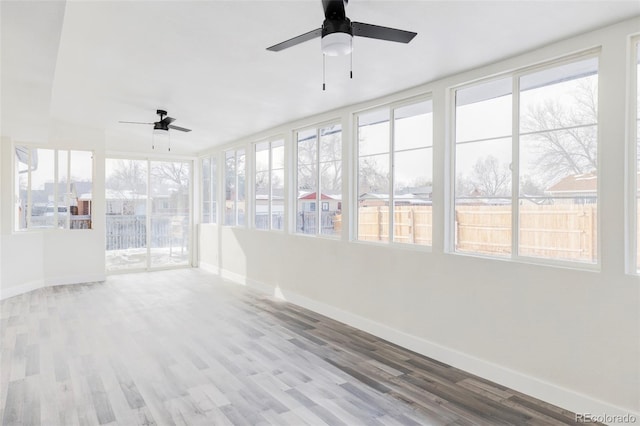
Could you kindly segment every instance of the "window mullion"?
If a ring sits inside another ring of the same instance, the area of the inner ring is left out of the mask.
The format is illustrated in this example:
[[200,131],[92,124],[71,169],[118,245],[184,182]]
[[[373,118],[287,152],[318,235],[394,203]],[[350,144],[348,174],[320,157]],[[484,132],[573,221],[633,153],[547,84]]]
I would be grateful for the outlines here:
[[[71,210],[70,205],[72,193],[71,188],[71,150],[67,150],[67,166],[66,191],[69,196],[69,204],[67,207],[66,225],[66,229],[70,229],[71,215]],[[77,201],[77,187],[76,190],[76,208],[78,208]],[[79,215],[80,213],[78,210],[77,212]],[[93,161],[92,166],[93,168]]]
[[34,148],[28,148],[28,162],[27,185],[27,197],[26,220],[26,225],[27,229],[31,228],[32,208],[32,163],[33,159],[32,152]]
[[59,152],[57,149],[53,151],[54,155],[53,157],[54,165],[54,177],[53,200],[54,198],[53,207],[53,227],[55,230],[58,226],[59,190],[59,169],[58,158]]
[[[267,229],[272,231],[272,201],[273,197],[272,188],[272,166],[273,168],[272,158],[273,154],[272,149],[272,143],[270,140],[268,150],[269,157],[268,162],[268,198],[267,202],[268,206]],[[254,186],[255,189],[255,183]]]

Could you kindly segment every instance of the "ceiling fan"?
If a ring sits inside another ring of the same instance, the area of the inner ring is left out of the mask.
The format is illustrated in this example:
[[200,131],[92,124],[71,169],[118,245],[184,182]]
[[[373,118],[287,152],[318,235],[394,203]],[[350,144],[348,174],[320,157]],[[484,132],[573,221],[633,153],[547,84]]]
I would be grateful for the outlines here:
[[[156,114],[160,116],[160,120],[155,122],[141,122],[123,121],[119,121],[119,123],[132,124],[138,124],[153,125],[154,137],[155,137],[156,133],[160,133],[167,132],[167,135],[169,135],[168,131],[171,129],[184,132],[190,132],[193,130],[171,124],[177,119],[167,116],[167,110],[157,109]],[[152,142],[152,149],[155,149],[155,138]],[[170,150],[170,144],[169,146],[169,152]]]
[[322,27],[290,39],[267,48],[267,50],[277,52],[321,36],[322,53],[329,56],[336,56],[349,54],[352,50],[352,37],[356,36],[405,43],[409,43],[418,33],[370,24],[350,21],[345,15],[345,5],[349,0],[322,0],[325,18]]

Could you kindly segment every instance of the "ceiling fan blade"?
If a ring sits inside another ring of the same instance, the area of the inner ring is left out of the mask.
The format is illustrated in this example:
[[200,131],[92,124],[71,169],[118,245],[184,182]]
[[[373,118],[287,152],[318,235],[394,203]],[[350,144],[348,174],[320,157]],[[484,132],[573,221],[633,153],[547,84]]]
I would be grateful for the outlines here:
[[321,36],[322,30],[323,29],[319,28],[311,31],[288,40],[272,46],[267,48],[267,50],[277,52],[296,45],[310,40]]
[[168,128],[184,132],[189,132],[193,130],[182,127],[173,125],[169,125]]
[[164,117],[160,122],[166,125],[168,125],[175,121],[177,119],[170,117],[166,116],[168,117]]
[[346,18],[345,9],[345,0],[322,0],[323,7],[326,19],[340,20],[344,20]]
[[413,32],[364,23],[354,22],[352,24],[353,31],[353,35],[356,36],[371,38],[384,40],[405,43],[409,43],[418,33]]
[[119,121],[119,123],[132,124],[141,124],[152,125],[155,123],[149,122],[141,122],[123,121]]

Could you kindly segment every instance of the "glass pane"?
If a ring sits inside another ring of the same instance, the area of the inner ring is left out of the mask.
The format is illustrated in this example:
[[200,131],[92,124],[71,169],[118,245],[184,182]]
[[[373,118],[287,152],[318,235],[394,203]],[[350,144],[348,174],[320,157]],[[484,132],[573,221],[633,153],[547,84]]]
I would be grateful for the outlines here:
[[455,251],[502,256],[509,256],[511,252],[511,208],[512,174],[510,165],[512,160],[511,138],[512,128],[512,78],[506,78],[476,85],[456,92],[455,206]]
[[319,162],[334,161],[339,161],[342,157],[342,139],[341,126],[337,124],[324,128],[320,130],[320,155]]
[[316,164],[299,164],[297,176],[298,189],[296,227],[296,232],[308,234],[316,234],[317,210],[317,173]]
[[321,182],[320,217],[321,225],[320,233],[326,235],[339,235],[341,228],[342,184],[341,161],[333,161],[320,164]]
[[394,111],[394,150],[400,150],[432,146],[433,135],[432,116],[432,105],[431,101],[425,101],[423,102],[399,108]]
[[92,229],[92,188],[93,166],[93,154],[89,151],[70,151],[70,198],[68,202],[70,206],[70,229]]
[[298,164],[314,164],[317,160],[317,137],[315,129],[298,133],[297,148],[297,154]]
[[358,239],[370,241],[389,241],[389,191],[390,187],[389,172],[389,153],[366,157],[359,158],[358,183]]
[[580,199],[558,198],[548,198],[542,199],[526,199],[521,201],[519,209],[519,244],[518,251],[520,255],[527,256],[593,263],[597,262],[597,210],[596,197],[577,197]]
[[16,174],[14,191],[16,197],[15,212],[15,230],[25,229],[27,225],[28,185],[28,173],[30,168],[30,149],[23,146],[15,146],[15,170]]
[[236,225],[236,164],[235,151],[227,151],[225,154],[225,168],[224,172],[225,180],[225,214],[224,225]]
[[511,196],[511,174],[510,166],[512,158],[511,149],[511,138],[478,142],[457,144],[455,154],[455,195],[457,200],[471,199],[475,200],[479,198],[486,199],[507,197]]
[[201,163],[202,180],[201,184],[202,190],[202,199],[201,222],[204,223],[209,223],[211,220],[211,162],[210,158],[202,158]]
[[462,252],[500,256],[510,256],[512,240],[512,218],[511,199],[503,198],[504,199],[495,198],[490,200],[456,200],[455,215],[455,248],[456,252]]
[[105,169],[106,235],[106,269],[110,271],[128,269],[142,269],[147,267],[147,257],[146,242],[147,238],[146,219],[147,187],[147,162],[138,160],[106,159]]
[[68,187],[68,175],[69,151],[65,150],[58,150],[58,165],[56,183],[57,192],[54,196],[58,213],[57,224],[57,228],[62,229],[67,229],[67,219],[69,218],[70,208],[73,203],[77,215],[77,194],[74,198],[70,190],[72,189]]
[[269,229],[269,213],[270,191],[270,175],[269,171],[256,172],[255,181],[255,227],[258,229]]
[[211,181],[210,185],[211,193],[211,222],[216,224],[217,220],[217,177],[218,179],[217,170],[217,161],[216,157],[211,157]]
[[589,125],[597,123],[597,90],[598,86],[597,67],[597,58],[587,60],[544,70],[536,73],[521,77],[520,82],[521,89],[520,98],[520,131],[524,133],[545,131],[557,129],[572,128],[582,125]]
[[359,156],[371,155],[389,152],[389,110],[386,109],[358,116],[358,139],[359,143],[358,148],[358,152]]
[[432,185],[431,180],[432,147],[395,153],[394,162],[394,242],[427,245],[431,245],[432,206],[431,208]]
[[245,224],[245,172],[246,165],[245,160],[245,150],[237,150],[237,180],[238,184],[237,195],[237,224],[241,226]]
[[456,142],[486,139],[491,138],[503,138],[512,134],[512,97],[511,93],[512,79],[507,78],[485,83],[456,91],[456,137]]
[[521,131],[530,133],[520,136],[520,189],[519,255],[528,256],[594,263],[597,259],[597,234],[596,230],[597,202],[597,92],[598,85],[597,59],[593,58],[544,70],[521,78],[521,90],[520,125]]
[[151,168],[150,181],[150,199],[151,205],[150,240],[151,267],[182,265],[189,264],[189,190],[190,162],[154,161],[149,164]]
[[637,270],[640,274],[640,42],[636,46],[636,58],[637,62],[636,73],[636,87],[637,91],[636,98],[636,121],[637,119],[636,134],[637,141],[636,148],[636,156],[637,160],[636,164],[636,173],[638,178],[636,180],[636,192],[638,197],[637,210],[636,232],[637,236]]
[[271,189],[272,193],[271,204],[271,229],[280,230],[284,229],[284,170],[282,169],[272,170],[271,177]]
[[54,168],[55,162],[55,156],[53,149],[31,149],[31,184],[29,189],[32,203],[29,228],[50,228],[56,226],[55,218],[61,213],[65,214],[66,212],[58,212],[55,196],[55,172]]
[[265,171],[269,169],[269,142],[262,142],[264,143],[259,143],[255,145],[255,168],[256,172],[261,171]]
[[284,168],[284,164],[285,160],[284,155],[284,140],[279,140],[271,143],[272,151],[272,163],[271,167],[274,169],[280,169]]

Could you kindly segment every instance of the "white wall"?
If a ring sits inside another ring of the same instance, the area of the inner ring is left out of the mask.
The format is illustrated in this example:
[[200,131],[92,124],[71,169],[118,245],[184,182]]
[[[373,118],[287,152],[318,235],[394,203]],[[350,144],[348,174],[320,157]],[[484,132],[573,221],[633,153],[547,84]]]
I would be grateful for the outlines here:
[[47,230],[14,232],[13,227],[13,170],[12,163],[15,158],[12,141],[3,137],[0,148],[2,152],[1,182],[0,191],[2,202],[1,206],[0,239],[0,300],[31,290],[52,285],[69,284],[105,280],[104,197],[98,194],[104,194],[104,137],[103,133],[75,127],[71,128],[61,123],[55,123],[50,126],[48,133],[48,141],[40,146],[52,148],[94,150],[93,190],[94,198],[92,205],[93,230]]
[[[275,134],[287,134],[287,147],[291,147],[290,129],[334,118],[343,120],[345,155],[351,150],[351,112],[428,91],[434,97],[434,246],[431,252],[348,241],[348,222],[341,240],[334,240],[206,224],[200,226],[200,263],[220,269],[222,275],[231,279],[271,290],[276,287],[290,300],[379,335],[427,355],[578,412],[609,413],[640,412],[640,278],[625,274],[624,229],[625,159],[627,103],[626,70],[629,70],[629,35],[640,29],[638,18],[532,51],[520,56],[380,99],[288,124],[229,145],[247,144]],[[601,263],[599,272],[449,254],[445,252],[446,179],[449,91],[451,86],[559,57],[601,45],[600,68],[600,213]],[[345,218],[351,213],[348,199],[343,204]],[[346,170],[354,164],[345,162]]]

